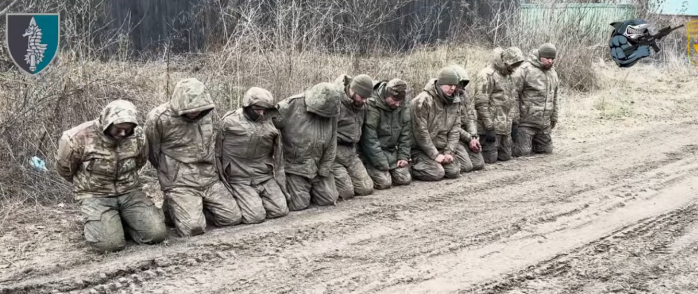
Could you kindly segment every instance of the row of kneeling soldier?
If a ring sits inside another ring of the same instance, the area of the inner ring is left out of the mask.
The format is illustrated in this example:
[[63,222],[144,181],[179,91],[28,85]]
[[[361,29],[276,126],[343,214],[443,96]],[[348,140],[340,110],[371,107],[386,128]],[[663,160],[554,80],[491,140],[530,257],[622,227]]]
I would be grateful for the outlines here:
[[[84,237],[92,247],[101,251],[115,251],[123,248],[127,237],[139,244],[156,244],[167,238],[166,222],[175,228],[180,236],[193,236],[206,232],[207,220],[217,226],[260,223],[266,219],[282,217],[293,211],[306,209],[310,204],[334,205],[339,198],[346,199],[399,185],[409,185],[413,179],[428,181],[459,177],[461,173],[482,169],[486,163],[509,160],[514,156],[552,152],[551,130],[557,123],[559,81],[552,65],[557,51],[553,45],[545,44],[531,51],[527,60],[519,48],[494,49],[492,62],[478,73],[472,100],[465,92],[470,81],[465,68],[455,65],[442,68],[414,99],[408,99],[407,83],[401,79],[375,80],[364,74],[354,76],[342,75],[333,82],[319,83],[304,92],[275,103],[272,94],[265,89],[252,87],[244,95],[241,108],[229,112],[214,123],[215,105],[204,84],[193,78],[178,81],[170,101],[150,111],[143,126],[137,121],[137,110],[131,102],[119,100],[109,103],[95,120],[86,122],[63,133],[56,156],[58,173],[73,185],[76,198],[85,217]],[[147,161],[155,168],[165,200],[161,211],[143,192],[139,172]]]

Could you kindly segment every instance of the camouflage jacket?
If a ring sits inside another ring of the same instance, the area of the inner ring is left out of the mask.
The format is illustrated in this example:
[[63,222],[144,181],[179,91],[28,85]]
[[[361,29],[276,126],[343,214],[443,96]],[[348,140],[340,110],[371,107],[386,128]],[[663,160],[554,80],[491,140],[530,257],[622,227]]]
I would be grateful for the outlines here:
[[498,135],[507,135],[511,133],[511,127],[513,122],[517,122],[518,109],[517,104],[516,83],[512,76],[501,74],[505,66],[501,56],[501,48],[496,48],[494,54],[493,63],[480,71],[476,79],[475,90],[475,108],[477,112],[478,133],[483,134],[488,130],[493,128]]
[[[176,86],[171,100],[151,110],[148,115],[145,126],[145,133],[150,145],[149,160],[158,172],[158,177],[162,191],[167,191],[175,187],[207,188],[218,180],[215,163],[214,144],[214,126],[211,112],[214,108],[214,103],[205,87],[199,82],[190,80]],[[195,120],[183,117],[184,113],[202,111],[202,116]]]
[[397,168],[397,160],[408,160],[410,157],[412,135],[411,128],[410,112],[403,102],[397,109],[391,109],[385,101],[385,95],[384,90],[387,84],[386,80],[375,84],[373,96],[367,100],[367,112],[361,139],[361,154],[375,167],[380,170],[385,170]]
[[[271,119],[269,111],[263,116],[254,121],[244,112],[242,107],[234,111],[230,111],[223,116],[216,141],[216,152],[221,168],[221,175],[228,183],[255,184],[262,183],[277,176],[282,176],[284,172],[283,150],[280,133],[275,127]],[[258,88],[251,88],[243,98],[243,106],[252,105],[264,107],[273,107],[273,98],[269,92]]]
[[472,100],[466,91],[459,92],[462,101],[460,104],[461,108],[460,111],[461,125],[460,136],[460,140],[465,143],[469,143],[472,138],[478,138],[478,131],[476,122],[477,118],[474,106]]
[[280,131],[283,145],[284,163],[285,172],[313,179],[316,175],[329,176],[336,156],[337,140],[337,118],[339,110],[339,99],[344,93],[334,85],[329,83],[321,83],[302,94],[289,97],[279,102],[277,106],[279,113],[273,120],[274,124]]
[[431,79],[420,94],[410,101],[410,113],[412,125],[413,139],[412,150],[420,149],[430,158],[435,159],[440,153],[453,155],[460,137],[460,127],[461,123],[460,116],[460,97],[456,96],[450,105],[443,97],[435,84],[436,79]]
[[357,144],[361,138],[362,128],[365,118],[366,110],[366,106],[356,107],[347,93],[350,79],[346,75],[342,75],[335,80],[335,82],[338,86],[343,89],[346,94],[342,96],[340,102],[341,105],[337,125],[337,138],[339,143]]
[[123,195],[138,190],[142,187],[138,172],[147,162],[147,141],[140,126],[135,127],[133,134],[121,140],[116,140],[105,133],[110,125],[129,122],[137,124],[137,110],[133,104],[124,100],[117,100],[108,104],[102,111],[98,119],[83,123],[63,133],[59,143],[56,159],[57,170],[59,175],[74,185],[75,200],[88,198],[111,197]]
[[552,68],[547,70],[543,69],[539,61],[538,49],[532,49],[529,55],[529,59],[514,73],[518,84],[518,93],[520,121],[518,125],[541,128],[546,128],[550,126],[552,121],[557,121],[558,117],[558,99],[559,80],[556,71]]

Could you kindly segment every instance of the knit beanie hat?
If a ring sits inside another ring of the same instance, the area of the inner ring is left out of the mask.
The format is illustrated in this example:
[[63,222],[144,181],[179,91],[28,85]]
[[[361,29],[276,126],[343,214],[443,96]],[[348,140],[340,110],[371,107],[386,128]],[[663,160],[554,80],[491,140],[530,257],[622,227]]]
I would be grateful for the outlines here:
[[556,48],[553,44],[549,43],[544,43],[539,49],[539,53],[540,57],[548,58],[553,60],[556,56]]
[[458,84],[460,79],[458,74],[457,74],[455,70],[449,67],[443,67],[439,72],[437,79],[437,85],[456,85]]
[[350,84],[350,89],[354,91],[354,93],[364,98],[367,98],[371,96],[373,88],[373,81],[371,77],[365,74],[360,74],[353,78]]
[[407,85],[405,81],[396,78],[391,80],[387,83],[386,88],[388,96],[392,97],[396,100],[402,100],[404,99],[406,95]]

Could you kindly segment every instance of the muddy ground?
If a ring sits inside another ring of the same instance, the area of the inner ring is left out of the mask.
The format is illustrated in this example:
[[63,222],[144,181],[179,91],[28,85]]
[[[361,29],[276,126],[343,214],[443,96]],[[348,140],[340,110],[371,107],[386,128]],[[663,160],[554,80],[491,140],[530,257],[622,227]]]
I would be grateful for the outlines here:
[[622,84],[602,91],[567,97],[562,123],[554,132],[555,153],[547,156],[534,156],[486,166],[486,170],[465,174],[459,179],[430,183],[420,182],[339,203],[336,207],[315,207],[261,224],[211,229],[204,235],[188,239],[172,236],[165,244],[152,246],[129,245],[123,252],[103,255],[92,253],[81,239],[79,214],[72,203],[38,210],[37,223],[2,218],[4,231],[0,241],[0,293],[694,293],[698,292],[698,155],[698,77],[680,78],[638,72],[635,77],[655,81],[651,86]]

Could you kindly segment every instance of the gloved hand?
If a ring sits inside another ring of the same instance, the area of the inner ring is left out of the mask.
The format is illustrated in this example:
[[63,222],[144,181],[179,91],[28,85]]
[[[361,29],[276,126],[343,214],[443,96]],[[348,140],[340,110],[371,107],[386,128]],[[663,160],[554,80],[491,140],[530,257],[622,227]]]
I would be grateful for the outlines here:
[[489,129],[491,130],[487,130],[485,136],[485,141],[491,143],[496,142],[496,134],[494,129]]
[[511,135],[514,141],[516,141],[518,137],[518,124],[514,123],[512,124]]
[[650,47],[647,45],[641,45],[640,47],[639,45],[635,52],[628,57],[630,59],[636,59],[648,57],[651,55]]
[[556,126],[557,121],[551,121],[551,129],[554,129]]

